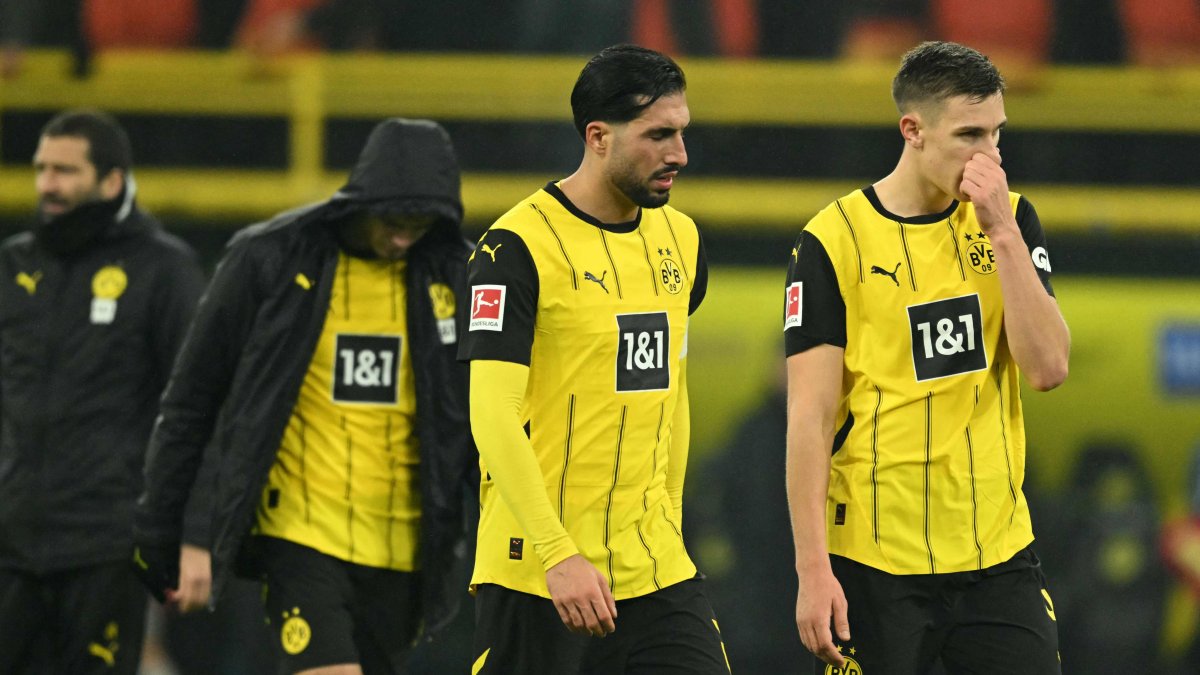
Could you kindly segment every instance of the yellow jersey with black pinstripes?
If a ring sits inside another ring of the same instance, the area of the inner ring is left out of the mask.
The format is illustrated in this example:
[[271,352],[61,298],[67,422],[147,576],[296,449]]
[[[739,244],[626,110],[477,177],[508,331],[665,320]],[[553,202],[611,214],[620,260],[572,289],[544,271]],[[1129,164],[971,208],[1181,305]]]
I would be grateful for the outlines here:
[[[672,208],[642,209],[639,221],[625,231],[605,230],[576,210],[552,184],[502,216],[484,235],[473,261],[472,284],[508,285],[502,330],[467,328],[464,357],[527,362],[531,373],[522,411],[550,501],[580,552],[608,578],[615,599],[640,596],[695,576],[696,569],[688,555],[665,487],[681,360],[685,354],[689,309],[702,257],[698,232],[693,221]],[[543,567],[534,552],[523,546],[524,533],[483,466],[482,511],[473,584],[491,583],[548,598]],[[530,274],[530,307],[522,308],[511,280],[518,274]],[[526,315],[533,325],[518,325]]]
[[[994,256],[970,203],[954,204],[945,213],[904,220],[885,211],[872,192],[859,190],[831,204],[809,223],[794,255],[785,332],[814,335],[838,333],[820,324],[825,282],[816,274],[798,268],[818,259],[822,247],[836,278],[828,287],[844,301],[844,376],[838,426],[846,436],[833,455],[827,503],[828,551],[894,574],[931,574],[982,569],[1006,560],[1033,540],[1029,511],[1022,490],[1026,453],[1018,370],[1003,333],[1004,302]],[[1032,254],[1044,240],[1036,215],[1018,194],[1010,196]],[[1049,288],[1047,264],[1043,282]]]
[[355,564],[404,571],[418,570],[420,505],[418,441],[414,432],[415,388],[406,335],[405,262],[363,259],[340,254],[326,320],[262,496],[258,514],[256,533],[281,538]]

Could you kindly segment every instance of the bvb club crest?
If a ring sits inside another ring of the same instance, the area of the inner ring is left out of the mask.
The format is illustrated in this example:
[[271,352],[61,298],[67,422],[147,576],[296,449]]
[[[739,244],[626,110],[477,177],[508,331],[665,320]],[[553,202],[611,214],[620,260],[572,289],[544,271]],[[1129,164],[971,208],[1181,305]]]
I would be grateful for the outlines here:
[[682,273],[678,265],[670,258],[666,258],[661,261],[659,269],[660,280],[665,290],[672,295],[678,294],[683,288],[683,280]]
[[448,285],[441,283],[434,283],[429,286],[429,291],[432,302],[434,315],[436,319],[440,320],[453,318],[455,314],[455,295]]
[[121,296],[127,287],[128,281],[126,274],[119,266],[108,265],[97,271],[92,280],[92,290],[95,298],[106,300],[116,300]]
[[429,286],[429,290],[434,314],[442,344],[454,344],[457,340],[455,314],[455,294],[448,285],[441,283],[434,283]]
[[848,656],[844,656],[845,664],[841,667],[828,665],[825,670],[825,675],[864,675],[861,667],[854,659]]
[[306,649],[312,637],[311,627],[305,619],[301,617],[299,608],[293,608],[291,612],[283,612],[284,622],[281,628],[280,637],[282,646],[286,653],[294,655],[300,653]]
[[965,252],[968,263],[978,273],[988,275],[995,273],[997,268],[995,254],[985,234],[980,231],[977,235],[967,234],[963,237],[967,240]]
[[120,267],[113,265],[107,265],[97,271],[92,280],[92,290],[94,296],[92,300],[90,318],[92,325],[106,325],[114,322],[117,311],[117,299],[125,292],[128,282],[126,274]]

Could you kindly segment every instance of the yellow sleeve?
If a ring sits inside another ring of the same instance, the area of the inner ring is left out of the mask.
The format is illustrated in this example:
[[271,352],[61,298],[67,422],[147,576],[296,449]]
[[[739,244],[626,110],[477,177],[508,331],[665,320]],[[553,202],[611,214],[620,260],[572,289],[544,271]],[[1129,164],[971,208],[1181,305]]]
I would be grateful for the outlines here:
[[673,509],[673,514],[677,523],[682,524],[682,505],[683,491],[690,440],[690,415],[686,376],[687,357],[679,359],[679,369],[678,396],[673,419],[666,480],[666,487]]
[[543,566],[547,570],[579,551],[554,511],[545,488],[545,481],[530,441],[522,427],[521,406],[529,379],[529,366],[509,362],[489,360],[472,360],[470,368],[470,415],[475,441],[484,464],[504,502],[514,515],[532,544]]

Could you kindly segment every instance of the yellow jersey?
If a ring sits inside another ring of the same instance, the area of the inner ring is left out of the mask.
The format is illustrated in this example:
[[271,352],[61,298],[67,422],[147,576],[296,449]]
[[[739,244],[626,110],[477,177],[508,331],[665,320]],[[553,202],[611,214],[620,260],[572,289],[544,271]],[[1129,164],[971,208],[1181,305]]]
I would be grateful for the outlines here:
[[[669,207],[640,210],[636,221],[615,225],[601,223],[578,209],[551,183],[504,214],[482,237],[468,269],[473,301],[459,357],[475,360],[501,360],[530,366],[529,381],[521,413],[541,470],[545,494],[578,550],[607,577],[615,599],[640,596],[695,576],[697,570],[687,554],[666,488],[668,455],[672,452],[672,427],[689,316],[702,300],[708,277],[699,233],[692,219]],[[491,583],[549,598],[541,562],[525,545],[526,536],[482,463],[481,516],[473,584]]]
[[354,564],[404,571],[418,570],[420,521],[419,450],[413,422],[416,408],[414,377],[407,343],[405,262],[364,259],[340,253],[326,320],[259,504],[256,533],[285,539]]
[[[1022,493],[1026,450],[1018,371],[1004,336],[1004,303],[994,254],[970,203],[953,203],[945,212],[907,219],[889,213],[880,203],[871,187],[839,199],[810,220],[793,249],[786,293],[784,336],[789,357],[821,343],[844,347],[844,367],[827,502],[828,551],[893,574],[928,574],[982,569],[1006,560],[1033,540],[1028,506]],[[1045,290],[1052,294],[1044,234],[1032,205],[1018,194],[1009,197]]]

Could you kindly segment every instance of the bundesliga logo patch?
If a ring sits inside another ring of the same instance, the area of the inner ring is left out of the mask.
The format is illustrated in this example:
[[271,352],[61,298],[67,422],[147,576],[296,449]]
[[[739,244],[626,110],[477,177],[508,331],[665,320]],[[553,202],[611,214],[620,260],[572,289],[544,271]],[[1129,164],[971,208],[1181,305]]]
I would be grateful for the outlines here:
[[789,285],[786,292],[786,305],[784,330],[793,327],[798,327],[802,325],[802,282],[796,282]]
[[506,285],[474,285],[472,289],[472,303],[468,331],[482,330],[499,331],[503,329],[504,308],[506,291]]

